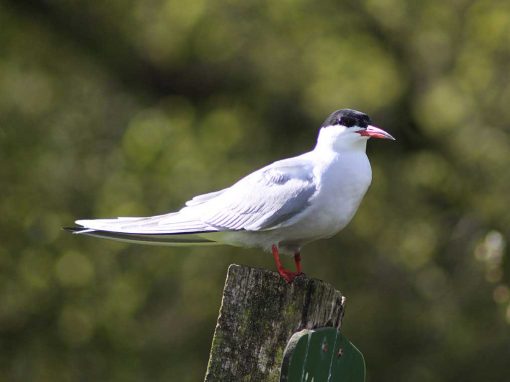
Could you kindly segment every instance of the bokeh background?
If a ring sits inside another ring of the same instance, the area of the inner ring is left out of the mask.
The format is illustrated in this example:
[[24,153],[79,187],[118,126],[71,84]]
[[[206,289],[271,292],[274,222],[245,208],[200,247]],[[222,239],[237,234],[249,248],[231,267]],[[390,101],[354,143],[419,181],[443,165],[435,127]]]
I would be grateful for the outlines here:
[[348,107],[366,111],[377,124],[397,137],[397,142],[370,141],[368,149],[373,168],[373,184],[352,224],[335,238],[309,245],[303,252],[305,272],[332,283],[349,298],[343,332],[364,352],[370,381],[508,381],[510,352],[510,266],[507,244],[510,234],[510,7],[509,1],[288,0],[274,1],[193,0],[102,1],[67,0],[0,0],[0,380],[11,381],[200,381],[204,375],[227,267],[232,262],[273,269],[272,257],[257,250],[230,248],[164,248],[130,245],[71,235],[60,229],[76,218],[151,215],[179,208],[190,196],[226,187],[243,175],[274,160],[298,154],[313,147],[320,124],[332,110]]

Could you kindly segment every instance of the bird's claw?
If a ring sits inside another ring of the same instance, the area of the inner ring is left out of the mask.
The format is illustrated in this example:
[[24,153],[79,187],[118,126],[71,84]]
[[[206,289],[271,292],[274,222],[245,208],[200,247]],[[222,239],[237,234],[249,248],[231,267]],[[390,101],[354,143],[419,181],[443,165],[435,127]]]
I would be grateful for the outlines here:
[[303,272],[293,272],[283,268],[279,269],[278,268],[278,272],[282,278],[286,281],[287,284],[291,284],[294,280],[297,277],[304,274]]
[[272,251],[275,262],[278,272],[283,279],[288,283],[286,284],[291,284],[296,277],[303,274],[301,270],[301,257],[299,252],[294,253],[294,258],[297,272],[293,272],[288,270],[284,268],[280,260],[278,248],[276,245],[272,245]]

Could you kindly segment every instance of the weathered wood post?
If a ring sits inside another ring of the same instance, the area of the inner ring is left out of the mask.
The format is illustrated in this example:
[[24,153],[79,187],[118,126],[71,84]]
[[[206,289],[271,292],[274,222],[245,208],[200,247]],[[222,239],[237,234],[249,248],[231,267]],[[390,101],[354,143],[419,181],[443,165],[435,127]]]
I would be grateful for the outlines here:
[[[236,265],[231,265],[228,270],[220,313],[214,335],[205,382],[230,381],[280,381],[281,368],[288,369],[291,362],[291,355],[294,349],[307,349],[315,341],[319,341],[321,356],[331,369],[334,358],[324,358],[328,352],[336,351],[336,357],[341,357],[344,351],[341,347],[338,332],[343,318],[345,298],[330,285],[322,281],[301,276],[295,279],[293,284],[288,285],[275,272]],[[317,334],[317,340],[310,339],[315,332],[308,330],[325,327],[333,328],[333,334]],[[330,348],[327,347],[327,335],[332,338]],[[293,364],[299,363],[297,352]],[[282,380],[291,380],[284,376]],[[360,379],[348,379],[356,382]],[[297,344],[301,337],[305,338]],[[297,373],[304,375],[305,371]]]

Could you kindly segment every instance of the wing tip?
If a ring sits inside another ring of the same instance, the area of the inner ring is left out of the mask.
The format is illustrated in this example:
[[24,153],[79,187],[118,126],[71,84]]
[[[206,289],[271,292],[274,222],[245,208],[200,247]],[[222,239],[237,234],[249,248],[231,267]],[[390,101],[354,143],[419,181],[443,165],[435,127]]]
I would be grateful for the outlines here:
[[90,229],[82,227],[78,227],[74,226],[75,227],[66,226],[61,228],[64,230],[70,232],[74,234],[78,234],[90,232],[95,231],[94,229]]

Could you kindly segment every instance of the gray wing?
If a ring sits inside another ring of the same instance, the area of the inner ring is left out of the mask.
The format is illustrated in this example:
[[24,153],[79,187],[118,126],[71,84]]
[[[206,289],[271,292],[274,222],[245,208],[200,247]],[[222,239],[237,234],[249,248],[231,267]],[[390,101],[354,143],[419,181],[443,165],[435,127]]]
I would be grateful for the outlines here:
[[84,228],[75,231],[78,233],[98,235],[97,231],[129,234],[156,235],[191,234],[235,230],[247,230],[251,231],[268,230],[287,225],[305,211],[317,189],[313,175],[313,167],[309,161],[302,157],[297,157],[274,163],[247,176],[226,189],[198,196],[187,202],[185,207],[178,212],[143,218],[124,217],[113,219],[76,220],[76,223]]
[[[310,200],[317,190],[313,175],[313,167],[309,161],[292,159],[276,162],[247,176],[229,188],[222,191],[198,205],[196,212],[200,214],[200,220],[204,223],[219,230],[244,230],[255,231],[272,229],[286,225],[292,219],[307,209]],[[194,210],[192,202],[190,206],[180,211],[185,212],[188,208]]]
[[195,196],[190,200],[186,202],[186,206],[196,206],[204,203],[211,199],[218,197],[218,196],[228,189],[223,189],[221,190],[204,194]]

